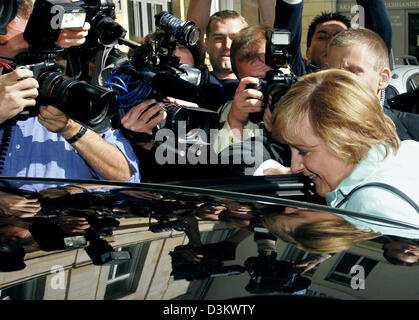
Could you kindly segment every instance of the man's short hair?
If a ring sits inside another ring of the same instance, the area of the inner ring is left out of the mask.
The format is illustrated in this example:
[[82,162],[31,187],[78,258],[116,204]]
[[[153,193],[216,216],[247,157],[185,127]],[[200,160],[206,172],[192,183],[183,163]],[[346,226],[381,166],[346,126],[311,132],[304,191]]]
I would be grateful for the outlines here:
[[237,67],[237,62],[245,60],[248,61],[253,61],[259,58],[259,47],[266,47],[266,32],[269,28],[269,26],[263,25],[252,25],[254,26],[247,27],[238,32],[235,37],[232,43],[230,50],[230,56],[232,68],[233,72],[238,76]]
[[329,44],[329,49],[333,47],[347,47],[355,45],[357,46],[364,45],[368,50],[368,54],[375,60],[374,69],[376,71],[380,71],[384,68],[389,68],[389,56],[387,47],[383,39],[378,34],[371,30],[362,28],[356,29],[350,29],[341,32],[334,36],[334,37]]
[[330,21],[339,21],[343,23],[348,27],[346,28],[350,28],[351,24],[350,20],[346,17],[342,15],[337,13],[333,13],[323,12],[323,13],[315,17],[312,21],[309,27],[307,37],[307,47],[311,47],[312,38],[314,34],[316,28],[319,24]]
[[231,10],[224,10],[216,12],[210,16],[206,29],[206,36],[208,37],[210,33],[212,24],[216,22],[222,22],[229,19],[240,19],[244,26],[247,27],[248,25],[244,17],[243,17],[235,11]]
[[17,0],[18,6],[18,15],[22,17],[28,18],[32,12],[33,11],[33,7],[34,5],[33,0]]

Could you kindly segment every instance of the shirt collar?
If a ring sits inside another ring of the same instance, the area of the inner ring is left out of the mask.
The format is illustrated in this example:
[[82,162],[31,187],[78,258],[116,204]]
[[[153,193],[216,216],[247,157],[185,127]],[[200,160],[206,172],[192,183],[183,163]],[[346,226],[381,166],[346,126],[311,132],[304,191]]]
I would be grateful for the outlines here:
[[326,200],[329,205],[334,206],[342,200],[351,190],[367,181],[370,181],[370,177],[374,175],[377,168],[377,162],[382,161],[385,156],[385,149],[383,145],[377,144],[370,149],[366,158],[362,160],[355,166],[350,175],[341,182],[336,189],[326,194]]

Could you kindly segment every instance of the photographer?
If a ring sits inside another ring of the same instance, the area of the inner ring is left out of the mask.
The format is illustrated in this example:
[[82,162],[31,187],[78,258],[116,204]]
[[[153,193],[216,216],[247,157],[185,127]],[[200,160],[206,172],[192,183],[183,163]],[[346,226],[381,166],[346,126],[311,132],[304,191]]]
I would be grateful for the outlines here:
[[230,51],[232,42],[236,34],[242,29],[248,26],[244,18],[234,11],[230,10],[224,10],[216,12],[210,16],[211,1],[192,0],[189,5],[187,15],[188,19],[193,20],[202,31],[206,31],[204,40],[204,32],[202,32],[199,47],[203,61],[207,52],[210,63],[210,68],[204,66],[201,70],[202,74],[200,86],[205,92],[205,98],[203,102],[200,106],[215,111],[223,104],[232,99],[238,84],[237,78],[231,67]]
[[[261,146],[263,161],[270,159],[275,160],[275,174],[286,174],[290,172],[286,166],[289,156],[288,149],[273,141],[269,138],[271,112],[269,106],[264,106],[266,100],[268,105],[271,98],[264,99],[263,93],[259,90],[247,86],[256,84],[273,68],[265,63],[265,56],[267,36],[267,31],[271,28],[261,25],[256,25],[241,30],[234,39],[231,49],[232,68],[240,80],[240,82],[233,100],[228,102],[219,109],[221,128],[216,137],[213,147],[215,151],[221,158],[228,157],[234,157],[235,148],[240,142],[241,158],[245,157],[245,153],[255,154],[257,146]],[[249,118],[251,114],[263,112],[263,124],[254,122]],[[250,173],[254,174],[262,161],[256,161]],[[282,67],[280,71],[284,74],[290,74],[290,70]]]
[[[2,165],[1,174],[5,176],[26,176],[37,177],[102,179],[139,182],[139,176],[137,160],[128,141],[117,130],[109,129],[100,135],[69,117],[56,107],[50,105],[46,106],[40,106],[38,116],[20,120],[15,116],[26,107],[31,108],[35,106],[38,93],[38,83],[32,76],[32,71],[21,68],[0,76],[0,105],[4,111],[2,115],[1,132],[2,146],[7,155]],[[16,16],[8,18],[10,22],[7,26],[6,34],[0,36],[0,56],[12,60],[17,53],[27,47],[27,42],[22,38],[32,7],[32,0],[18,2],[19,6]],[[61,44],[67,47],[81,44],[88,30],[87,24],[83,29],[63,30],[59,38]],[[1,5],[16,6],[15,2],[11,0]],[[35,189],[43,189],[41,184]],[[8,64],[3,66],[8,69]]]

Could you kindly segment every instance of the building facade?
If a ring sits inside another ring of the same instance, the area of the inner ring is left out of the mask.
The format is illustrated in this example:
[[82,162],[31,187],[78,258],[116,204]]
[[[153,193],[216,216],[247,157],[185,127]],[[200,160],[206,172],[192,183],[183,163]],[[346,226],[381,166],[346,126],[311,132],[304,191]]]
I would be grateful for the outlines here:
[[[153,30],[154,30],[154,15],[162,10],[166,10],[178,17],[182,19],[186,19],[186,15],[189,4],[189,0],[116,0],[117,14],[119,22],[128,30],[130,39],[135,41],[140,39]],[[400,56],[411,55],[416,56],[419,60],[419,1],[415,0],[385,0],[391,18],[393,30],[393,50],[396,57]],[[339,12],[346,15],[351,18],[355,18],[359,11],[356,8],[356,0],[304,0],[303,23],[302,52],[304,57],[306,48],[306,36],[309,25],[313,17],[323,12]],[[226,9],[235,10],[245,17],[250,25],[256,24],[261,22],[257,1],[251,0],[212,0],[211,13]],[[260,0],[261,3],[273,0]]]

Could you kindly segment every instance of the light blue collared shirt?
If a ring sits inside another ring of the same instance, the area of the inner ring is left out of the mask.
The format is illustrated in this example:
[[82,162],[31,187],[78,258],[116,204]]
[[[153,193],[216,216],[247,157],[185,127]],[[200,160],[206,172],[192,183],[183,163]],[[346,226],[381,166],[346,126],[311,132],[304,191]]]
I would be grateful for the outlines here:
[[[59,134],[48,131],[44,126],[40,124],[37,117],[32,117],[25,120],[16,122],[16,125],[12,126],[11,136],[4,162],[0,176],[35,177],[77,179],[91,179],[106,180],[94,171],[70,144]],[[129,163],[133,173],[128,182],[140,182],[140,174],[138,164],[138,160],[130,144],[118,130],[110,129],[100,134],[103,139],[117,147],[125,156]],[[55,185],[47,184],[34,184],[27,182],[9,181],[12,187],[16,187],[27,190],[38,192],[46,188],[51,188]],[[0,130],[0,141],[2,141],[4,129]]]
[[[335,190],[326,194],[326,200],[328,205],[336,207],[339,203],[351,190],[360,185],[372,182],[379,182],[391,185],[404,193],[419,205],[419,169],[418,165],[419,155],[419,143],[412,140],[404,140],[395,156],[392,152],[383,160],[385,153],[385,148],[381,145],[377,145],[369,150],[367,158],[359,162],[348,177],[343,180]],[[391,191],[376,187],[367,187],[355,192],[340,208],[352,211],[364,213],[377,217],[390,219],[416,225],[419,229],[419,213],[407,202]],[[358,218],[338,214],[361,230],[370,228],[383,234],[411,238],[419,238],[419,230],[392,225],[391,223],[377,222],[370,219]]]

